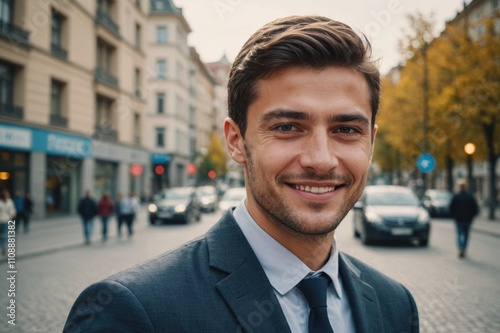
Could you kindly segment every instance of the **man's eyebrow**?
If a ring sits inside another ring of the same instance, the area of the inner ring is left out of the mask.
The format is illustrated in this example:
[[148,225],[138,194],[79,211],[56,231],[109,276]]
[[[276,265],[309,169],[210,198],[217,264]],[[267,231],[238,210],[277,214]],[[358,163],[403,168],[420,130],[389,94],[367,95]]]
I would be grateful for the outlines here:
[[299,111],[287,109],[278,109],[270,111],[264,114],[261,121],[265,122],[277,119],[287,118],[291,119],[304,120],[310,119],[310,117],[307,113]]
[[330,118],[329,121],[333,123],[338,122],[342,123],[349,122],[357,122],[362,123],[366,125],[370,125],[370,121],[364,114],[354,113],[348,113],[350,114],[345,114],[335,115]]

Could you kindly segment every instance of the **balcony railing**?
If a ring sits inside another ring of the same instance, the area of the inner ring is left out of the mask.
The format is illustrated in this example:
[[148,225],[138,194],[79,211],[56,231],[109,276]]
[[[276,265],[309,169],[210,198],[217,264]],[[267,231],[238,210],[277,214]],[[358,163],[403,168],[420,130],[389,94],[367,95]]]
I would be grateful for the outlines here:
[[94,138],[98,140],[115,141],[117,141],[118,137],[118,135],[117,131],[109,127],[97,125],[96,124],[95,129]]
[[107,11],[105,11],[100,8],[98,8],[96,12],[96,22],[103,25],[104,26],[114,34],[118,37],[120,36],[119,27],[114,21]]
[[17,45],[21,44],[28,47],[30,46],[29,39],[29,32],[25,30],[10,22],[7,22],[0,20],[0,35],[4,36],[4,37],[8,38],[11,43]]
[[66,60],[68,56],[67,50],[64,49],[59,45],[52,43],[51,46],[51,50],[53,54],[62,59]]
[[106,70],[102,68],[99,67],[95,69],[95,73],[94,73],[96,81],[110,86],[114,88],[118,88],[118,79]]
[[23,108],[9,103],[0,103],[0,116],[5,116],[19,119],[23,119],[24,115]]
[[50,117],[50,124],[56,126],[63,127],[67,127],[68,119],[65,117],[59,114],[51,114]]

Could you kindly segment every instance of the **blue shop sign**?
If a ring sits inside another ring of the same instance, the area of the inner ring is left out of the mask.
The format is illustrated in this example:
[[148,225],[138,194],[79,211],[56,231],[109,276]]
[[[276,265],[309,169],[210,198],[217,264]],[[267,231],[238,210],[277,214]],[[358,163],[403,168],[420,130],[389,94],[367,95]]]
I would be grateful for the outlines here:
[[81,158],[92,156],[92,143],[91,139],[74,135],[52,132],[40,129],[2,124],[0,127],[0,146],[11,148],[17,150],[28,150],[40,152],[45,152],[49,154]]
[[151,155],[151,159],[152,163],[157,164],[161,164],[168,163],[170,160],[170,155],[166,154],[160,154],[156,153]]

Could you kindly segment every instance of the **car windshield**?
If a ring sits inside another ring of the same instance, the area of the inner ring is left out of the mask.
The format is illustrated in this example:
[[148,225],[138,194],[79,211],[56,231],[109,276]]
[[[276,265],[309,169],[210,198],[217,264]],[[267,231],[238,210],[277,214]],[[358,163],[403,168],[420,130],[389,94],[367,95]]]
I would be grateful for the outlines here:
[[159,195],[159,199],[163,200],[168,199],[184,199],[189,198],[190,194],[191,196],[191,191],[188,189],[180,189],[178,190],[168,190],[163,192]]
[[415,194],[404,192],[385,192],[379,191],[381,192],[375,192],[367,194],[367,205],[382,206],[417,206],[419,202]]

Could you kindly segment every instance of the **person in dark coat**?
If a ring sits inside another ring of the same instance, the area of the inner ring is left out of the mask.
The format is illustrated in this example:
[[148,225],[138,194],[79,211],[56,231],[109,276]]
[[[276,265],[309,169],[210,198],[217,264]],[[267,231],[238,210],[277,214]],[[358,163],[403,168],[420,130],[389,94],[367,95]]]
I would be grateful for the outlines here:
[[457,237],[457,245],[459,252],[459,257],[461,258],[465,257],[468,241],[470,229],[473,219],[479,213],[479,208],[476,200],[472,194],[468,190],[466,182],[459,184],[459,192],[454,195],[450,203],[449,210],[451,217],[455,220]]
[[104,243],[107,239],[108,229],[108,222],[113,213],[114,207],[113,201],[112,201],[107,193],[104,193],[98,205],[98,212],[102,222],[102,239]]
[[91,239],[93,227],[93,221],[94,217],[98,214],[98,208],[97,204],[93,198],[91,198],[89,190],[86,190],[84,197],[80,201],[78,205],[78,213],[82,219],[85,242],[86,245],[89,245]]
[[24,231],[25,233],[29,233],[29,226],[31,214],[33,213],[33,205],[34,207],[33,201],[29,192],[26,192],[24,198],[24,225],[23,223]]
[[16,191],[13,198],[12,199],[14,203],[16,211],[16,215],[15,219],[17,224],[20,225],[25,223],[25,200],[20,191]]

